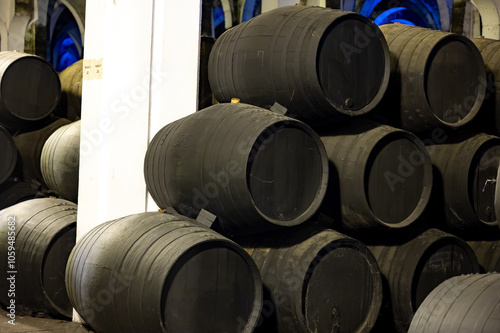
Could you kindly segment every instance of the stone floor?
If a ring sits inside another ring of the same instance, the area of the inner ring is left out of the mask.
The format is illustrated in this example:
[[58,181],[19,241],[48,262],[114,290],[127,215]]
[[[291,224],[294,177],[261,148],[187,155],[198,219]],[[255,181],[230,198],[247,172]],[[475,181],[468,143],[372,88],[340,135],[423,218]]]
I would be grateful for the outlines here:
[[15,325],[8,324],[9,317],[7,317],[7,312],[2,308],[0,308],[0,333],[26,333],[30,332],[65,333],[88,333],[94,331],[90,331],[78,323],[57,319],[32,317],[26,316],[16,316]]

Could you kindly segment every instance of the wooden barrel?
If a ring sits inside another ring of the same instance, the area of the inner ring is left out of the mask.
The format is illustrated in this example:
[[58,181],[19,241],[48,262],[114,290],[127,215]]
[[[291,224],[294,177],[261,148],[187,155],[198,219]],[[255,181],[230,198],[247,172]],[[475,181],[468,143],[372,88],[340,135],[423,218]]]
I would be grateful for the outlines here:
[[68,261],[66,276],[68,294],[75,309],[96,332],[204,332],[209,333],[232,332],[251,333],[257,323],[262,304],[262,284],[258,270],[250,256],[238,245],[204,226],[181,216],[158,213],[142,213],[107,222],[96,227],[79,240]]
[[46,117],[53,111],[57,104],[59,99],[61,88],[60,82],[57,74],[50,64],[40,57],[11,51],[0,52],[0,79],[1,83],[0,96],[0,124],[12,131],[22,128],[27,122],[32,121],[39,120]]
[[207,36],[202,36],[201,38],[200,51],[198,89],[198,110],[201,110],[214,104],[213,101],[213,94],[210,85],[208,77],[208,67],[209,57],[212,49],[215,42],[214,38]]
[[[57,316],[72,317],[72,308],[67,295],[64,277],[67,261],[72,249],[75,245],[77,208],[75,204],[64,200],[44,198],[26,201],[0,211],[0,270],[0,290],[5,291],[13,289],[16,297],[10,297],[7,292],[1,292],[0,297],[0,303],[5,306],[10,305],[11,299],[15,299],[16,309],[20,315],[23,308],[31,313],[42,312]],[[15,243],[8,244],[7,240],[12,241],[9,237],[15,237]],[[14,289],[11,285],[12,280],[6,280],[14,275]],[[11,263],[13,257],[15,262]]]
[[454,276],[479,272],[479,265],[471,248],[461,239],[436,229],[430,229],[408,241],[404,240],[400,242],[396,241],[391,245],[381,245],[369,246],[378,263],[380,270],[388,285],[384,303],[392,312],[389,319],[399,332],[406,332],[413,316],[417,309],[431,291],[442,282]]
[[47,196],[29,183],[14,180],[10,180],[0,185],[0,210],[7,208],[21,202],[32,199],[37,198],[44,198]]
[[380,105],[386,110],[398,110],[397,114],[390,114],[390,121],[402,128],[416,133],[430,131],[438,127],[456,128],[464,125],[473,119],[478,112],[484,99],[485,89],[484,83],[486,75],[483,61],[480,53],[472,42],[465,36],[428,29],[399,24],[388,24],[380,27],[387,41],[391,56],[391,78],[384,102]]
[[17,150],[14,143],[13,139],[9,132],[4,127],[0,126],[0,150],[2,158],[0,160],[0,184],[4,183],[8,179],[12,173],[15,167],[17,159]]
[[48,138],[43,147],[40,161],[43,178],[48,187],[58,193],[64,198],[75,203],[78,198],[79,168],[80,136],[80,120],[72,123],[59,128]]
[[487,75],[487,79],[484,83],[486,90],[485,99],[479,113],[474,122],[476,128],[480,131],[496,135],[500,135],[500,86],[497,86],[497,81],[500,81],[500,42],[497,40],[482,38],[475,38],[471,40],[476,46],[481,53],[485,64]]
[[234,97],[239,98],[242,102],[269,108],[276,102],[288,109],[289,114],[296,115],[306,122],[322,123],[326,120],[335,120],[366,113],[374,108],[382,98],[388,85],[390,69],[389,54],[385,40],[378,27],[370,20],[356,13],[316,7],[296,6],[288,6],[266,12],[227,31],[217,39],[212,51],[209,62],[209,80],[215,96],[219,102],[228,102]]
[[333,218],[336,224],[334,228],[341,228],[359,231],[370,229],[396,229],[408,226],[418,219],[424,210],[429,199],[432,186],[432,168],[426,148],[416,136],[406,131],[369,122],[354,121],[343,129],[328,130],[319,132],[326,149],[330,165],[329,183],[327,192],[320,211]]
[[468,241],[469,246],[473,249],[483,273],[490,272],[500,272],[500,240],[485,240],[481,241]]
[[80,119],[81,115],[82,86],[83,74],[83,59],[74,63],[61,72],[59,76],[61,83],[61,96],[55,112],[55,116],[66,118],[74,121]]
[[382,300],[382,286],[380,272],[373,256],[364,244],[358,241],[330,229],[320,229],[312,227],[297,227],[290,230],[276,232],[246,240],[242,243],[255,261],[260,270],[265,289],[262,316],[263,323],[256,332],[302,333],[317,332],[369,332],[377,320]]
[[147,188],[160,208],[173,207],[182,214],[194,218],[202,208],[218,216],[213,228],[224,233],[254,233],[283,226],[292,226],[307,221],[318,209],[324,196],[328,180],[328,164],[325,150],[318,135],[302,122],[253,106],[239,103],[233,104],[226,103],[212,106],[168,125],[159,131],[150,143],[146,154],[144,171]]
[[443,221],[450,230],[458,231],[462,230],[477,231],[492,230],[498,228],[497,218],[494,205],[497,173],[500,163],[500,137],[482,134],[469,135],[451,138],[444,144],[427,146],[434,167],[436,171],[433,198],[432,203],[429,207],[429,215],[436,217],[443,214]]
[[71,122],[68,119],[51,117],[41,123],[28,131],[23,131],[14,135],[14,141],[19,153],[18,163],[16,168],[18,173],[24,181],[30,182],[31,180],[35,180],[43,184],[43,177],[41,171],[40,161],[43,147],[48,138],[59,128]]
[[477,274],[473,275],[458,276],[445,281],[431,292],[419,308],[412,321],[408,333],[441,332],[452,333],[469,332],[496,333],[500,332],[500,274]]

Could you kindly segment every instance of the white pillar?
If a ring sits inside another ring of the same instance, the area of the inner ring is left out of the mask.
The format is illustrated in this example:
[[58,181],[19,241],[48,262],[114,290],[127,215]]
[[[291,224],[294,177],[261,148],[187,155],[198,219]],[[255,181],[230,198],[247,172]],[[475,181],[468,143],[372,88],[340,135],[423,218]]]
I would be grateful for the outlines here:
[[16,50],[20,52],[24,52],[24,48],[26,31],[27,26],[29,21],[30,21],[30,17],[25,15],[21,15],[16,13],[11,21],[10,26],[8,37],[8,50],[12,51]]
[[307,3],[308,6],[313,6],[326,7],[326,0],[308,0]]
[[493,0],[471,0],[478,10],[481,16],[482,28],[482,35],[487,38],[496,39],[500,39],[500,18],[499,14],[498,9],[492,1]]
[[157,208],[148,202],[143,172],[144,156],[149,142],[157,131],[169,122],[196,111],[199,43],[201,6],[199,1],[148,0],[142,1],[108,0],[87,0],[83,90],[79,200],[77,239],[97,225],[105,221]]
[[9,33],[10,24],[15,13],[15,0],[0,0],[0,51],[7,51],[9,43]]

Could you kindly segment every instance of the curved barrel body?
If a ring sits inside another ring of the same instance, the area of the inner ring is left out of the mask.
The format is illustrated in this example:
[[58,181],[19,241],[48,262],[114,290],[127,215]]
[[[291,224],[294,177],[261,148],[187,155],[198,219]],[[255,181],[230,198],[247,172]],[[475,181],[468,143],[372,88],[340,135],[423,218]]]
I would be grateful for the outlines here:
[[486,78],[486,73],[483,60],[476,46],[467,38],[460,35],[422,28],[399,24],[388,24],[380,27],[387,41],[391,56],[391,78],[386,97],[381,105],[381,111],[394,110],[399,112],[389,115],[397,126],[415,133],[431,131],[437,127],[457,128],[466,124],[473,119],[478,112],[484,99],[486,87],[484,83]]
[[238,234],[255,233],[284,226],[292,226],[307,221],[318,209],[324,196],[328,179],[328,166],[325,150],[317,134],[302,122],[250,105],[238,103],[234,104],[217,104],[167,125],[157,133],[151,142],[146,153],[144,171],[147,188],[160,208],[172,207],[184,215],[195,218],[202,208],[218,216],[215,226],[219,231]]
[[378,27],[370,20],[356,13],[316,7],[296,6],[280,7],[262,14],[227,31],[217,39],[210,56],[209,65],[209,80],[215,96],[219,102],[228,102],[233,98],[239,98],[242,102],[269,108],[276,102],[287,108],[289,114],[296,115],[305,122],[320,123],[327,121],[333,121],[366,113],[374,108],[382,98],[388,85],[390,68],[387,45]]
[[129,216],[102,224],[93,229],[79,240],[68,261],[66,280],[69,298],[77,311],[96,332],[204,332],[208,333],[231,332],[251,333],[256,325],[262,305],[262,285],[257,267],[248,254],[238,245],[213,231],[185,217],[159,213],[143,213]]
[[77,208],[75,204],[64,200],[44,198],[29,200],[0,211],[0,270],[0,289],[3,291],[0,296],[0,302],[5,306],[9,306],[12,298],[6,291],[11,289],[14,281],[15,301],[17,310],[23,308],[32,313],[42,312],[58,316],[72,317],[73,311],[66,292],[64,274],[68,258],[75,244]]

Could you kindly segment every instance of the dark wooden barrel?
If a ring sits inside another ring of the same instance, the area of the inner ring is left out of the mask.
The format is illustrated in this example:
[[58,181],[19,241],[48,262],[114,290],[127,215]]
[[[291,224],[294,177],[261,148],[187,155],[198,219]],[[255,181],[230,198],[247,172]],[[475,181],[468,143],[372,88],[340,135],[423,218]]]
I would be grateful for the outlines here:
[[21,131],[14,135],[14,141],[18,151],[19,160],[16,167],[16,171],[23,180],[29,182],[33,179],[43,184],[43,177],[41,171],[40,161],[43,147],[47,139],[59,128],[71,122],[68,119],[51,117],[38,124],[38,126],[27,131]]
[[9,180],[4,183],[0,185],[0,210],[7,208],[21,202],[32,199],[37,198],[44,198],[47,196],[42,192],[40,191],[31,184],[30,183],[13,180]]
[[500,332],[500,274],[494,273],[490,274],[479,274],[454,277],[442,283],[431,292],[419,308],[412,321],[408,333],[441,332],[451,333],[470,332],[495,333]]
[[391,80],[383,103],[381,103],[382,111],[398,111],[389,115],[390,121],[399,127],[416,133],[430,131],[437,127],[456,128],[464,125],[473,119],[478,112],[484,99],[485,87],[483,83],[486,76],[483,60],[480,53],[472,42],[464,36],[400,24],[388,24],[380,27],[387,41],[391,56]]
[[46,117],[53,111],[57,104],[59,99],[61,88],[60,82],[57,74],[50,64],[40,57],[32,55],[10,51],[0,52],[0,79],[1,83],[0,96],[0,124],[11,130],[16,130],[25,126],[27,122],[32,121],[39,120]]
[[[0,211],[0,266],[0,290],[5,291],[10,289],[10,283],[6,278],[15,275],[15,299],[17,314],[21,314],[21,308],[32,313],[42,312],[57,316],[72,317],[72,307],[67,295],[64,277],[67,261],[72,249],[75,245],[77,208],[75,204],[64,200],[44,198],[26,201]],[[9,232],[15,232],[15,262],[12,266],[8,265],[9,252],[12,252],[7,241]],[[0,297],[0,303],[5,306],[10,305],[10,298],[6,292],[1,292]]]
[[61,83],[61,96],[55,112],[55,116],[66,118],[74,121],[80,119],[81,115],[82,86],[83,74],[83,59],[74,63],[61,72],[59,76]]
[[406,332],[415,312],[430,292],[441,283],[451,277],[459,275],[479,272],[479,265],[471,248],[461,239],[436,229],[430,229],[410,240],[395,241],[390,245],[381,245],[369,246],[378,263],[381,272],[387,284],[384,304],[393,314],[389,314],[391,325],[394,325],[398,332]]
[[326,149],[330,165],[329,183],[326,196],[321,207],[321,212],[335,219],[335,228],[340,227],[346,229],[360,231],[371,229],[396,229],[409,226],[422,214],[429,199],[432,186],[432,168],[427,151],[421,140],[409,132],[388,126],[362,121],[354,121],[346,127],[319,132]]
[[435,217],[442,215],[447,228],[456,231],[464,230],[481,232],[487,230],[497,229],[498,225],[494,205],[497,173],[500,163],[500,138],[482,133],[473,135],[467,135],[453,138],[441,145],[431,145],[427,146],[435,170],[434,199],[429,207],[429,214]]
[[66,274],[67,291],[72,304],[85,321],[97,332],[204,332],[209,333],[232,332],[251,333],[257,323],[262,304],[262,284],[258,270],[250,256],[238,245],[213,231],[182,216],[158,213],[142,213],[107,222],[96,227],[79,240],[69,259]]
[[1,126],[0,127],[0,157],[1,155],[0,164],[0,184],[4,183],[8,179],[12,173],[15,167],[17,159],[17,150],[12,137],[8,131],[8,130]]
[[276,102],[288,109],[289,114],[296,115],[306,122],[322,123],[326,120],[335,120],[366,113],[374,108],[383,97],[389,80],[390,66],[387,45],[378,27],[370,20],[356,13],[316,7],[296,6],[288,6],[269,11],[258,16],[227,31],[217,39],[212,51],[209,62],[209,80],[215,96],[219,102],[227,102],[234,98],[239,98],[242,102],[269,108]]
[[144,171],[147,188],[160,208],[173,207],[182,214],[194,218],[202,208],[218,216],[213,228],[224,233],[254,233],[283,226],[292,226],[307,221],[318,209],[325,194],[328,178],[328,167],[326,153],[318,135],[302,122],[253,106],[239,103],[231,104],[226,103],[212,106],[168,125],[159,131],[150,143],[146,154]]
[[299,226],[290,230],[280,231],[241,241],[255,261],[260,270],[265,289],[261,325],[255,332],[303,333],[316,332],[369,332],[377,320],[382,300],[382,286],[380,272],[373,256],[364,244],[333,230]]
[[481,109],[473,123],[475,128],[482,132],[498,135],[500,134],[500,86],[497,86],[497,81],[500,81],[500,42],[497,40],[482,38],[475,38],[471,40],[476,46],[481,53],[486,67],[487,78],[484,82],[486,89],[485,99],[481,108]]
[[210,85],[208,75],[208,66],[210,54],[212,49],[215,42],[214,38],[207,36],[202,36],[200,44],[199,72],[198,89],[198,110],[201,110],[214,104],[213,98],[213,94]]
[[79,171],[80,131],[81,122],[77,121],[59,128],[48,138],[43,147],[40,163],[41,167],[41,171],[44,180],[48,187],[58,193],[64,198],[75,203],[78,197]]
[[469,246],[472,248],[475,254],[483,272],[500,272],[500,240],[485,240],[481,241],[468,241]]

